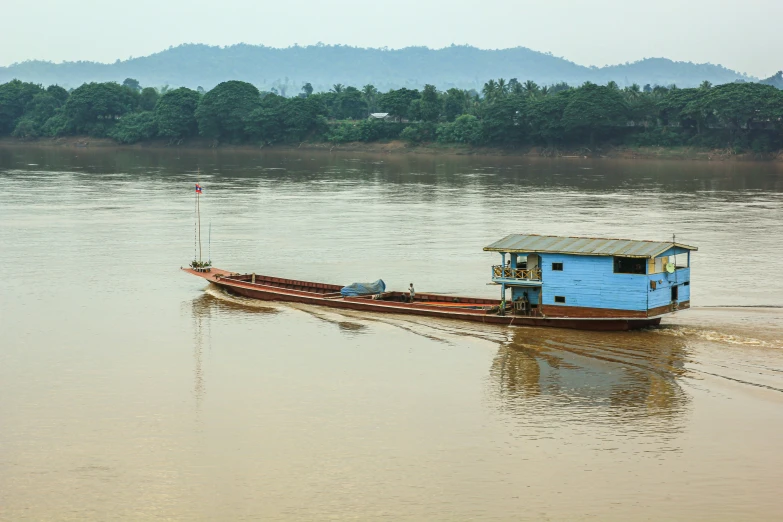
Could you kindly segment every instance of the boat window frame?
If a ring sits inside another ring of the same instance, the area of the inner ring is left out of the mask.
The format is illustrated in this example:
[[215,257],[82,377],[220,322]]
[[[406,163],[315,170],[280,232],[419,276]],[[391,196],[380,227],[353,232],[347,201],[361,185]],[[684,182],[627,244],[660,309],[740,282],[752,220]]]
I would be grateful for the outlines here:
[[564,271],[564,263],[562,262],[552,262],[551,270],[554,271]]
[[[612,256],[613,273],[617,274],[638,275],[648,275],[648,261],[646,258],[636,257],[616,256]],[[627,260],[631,261],[638,262],[642,270],[641,272],[633,271],[618,271],[618,260]]]
[[554,296],[554,300],[555,304],[566,304],[566,297],[564,296]]

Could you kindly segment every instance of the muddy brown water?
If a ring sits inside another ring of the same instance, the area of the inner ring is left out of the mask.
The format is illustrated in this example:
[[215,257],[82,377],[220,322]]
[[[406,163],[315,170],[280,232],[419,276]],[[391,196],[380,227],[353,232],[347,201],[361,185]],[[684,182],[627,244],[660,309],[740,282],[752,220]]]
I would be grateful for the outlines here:
[[[772,164],[613,161],[261,152],[32,149],[0,147],[0,258],[4,274],[0,303],[0,519],[395,520],[776,520],[783,514],[779,492],[783,471],[783,282],[783,168]],[[493,297],[488,267],[498,260],[481,247],[511,232],[667,239],[672,235],[701,249],[692,256],[693,309],[665,319],[661,328],[637,332],[605,333],[487,326],[400,316],[373,315],[248,300],[224,294],[178,272],[194,255],[193,187],[198,175],[203,186],[203,252],[222,268],[336,283],[384,279],[390,287]]]

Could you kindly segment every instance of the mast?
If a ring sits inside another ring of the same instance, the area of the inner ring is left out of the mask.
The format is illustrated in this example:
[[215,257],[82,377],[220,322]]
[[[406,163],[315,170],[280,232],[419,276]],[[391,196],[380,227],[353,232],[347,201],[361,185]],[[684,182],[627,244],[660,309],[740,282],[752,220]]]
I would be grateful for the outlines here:
[[198,180],[200,177],[200,168],[197,172],[197,179],[196,202],[197,222],[199,254],[199,263],[203,262],[202,261],[202,247],[201,240],[200,217],[200,196],[201,192],[200,187],[200,181]]

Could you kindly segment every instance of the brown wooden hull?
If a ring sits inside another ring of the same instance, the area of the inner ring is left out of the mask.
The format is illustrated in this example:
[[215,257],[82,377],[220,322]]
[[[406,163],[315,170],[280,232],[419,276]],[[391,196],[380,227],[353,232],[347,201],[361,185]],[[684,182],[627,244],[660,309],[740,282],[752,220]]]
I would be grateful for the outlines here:
[[659,325],[661,317],[560,317],[515,315],[510,309],[504,316],[496,313],[500,300],[427,294],[416,294],[418,302],[410,303],[401,301],[403,294],[398,292],[385,293],[389,300],[375,300],[370,297],[343,297],[338,294],[342,286],[247,274],[241,275],[217,269],[206,272],[196,271],[188,268],[183,270],[206,280],[238,295],[259,300],[293,302],[326,307],[378,313],[406,314],[514,326],[554,327],[574,329],[612,331],[636,329]]

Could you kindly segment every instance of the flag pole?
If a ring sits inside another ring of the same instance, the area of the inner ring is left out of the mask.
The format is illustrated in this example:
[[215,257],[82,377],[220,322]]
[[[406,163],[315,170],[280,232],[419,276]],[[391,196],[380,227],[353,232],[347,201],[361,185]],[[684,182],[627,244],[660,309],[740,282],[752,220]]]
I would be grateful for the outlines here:
[[[196,196],[197,200],[196,201],[197,214],[198,226],[198,233],[199,255],[199,263],[203,262],[202,261],[202,249],[201,240],[200,217],[200,190],[196,190]],[[200,181],[198,178],[200,178],[200,168],[197,171],[197,184],[200,188]]]

